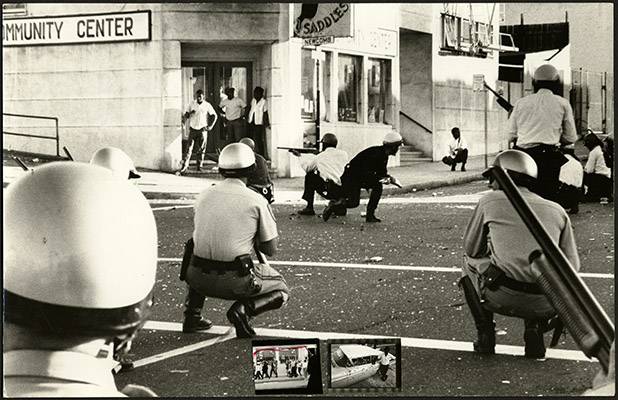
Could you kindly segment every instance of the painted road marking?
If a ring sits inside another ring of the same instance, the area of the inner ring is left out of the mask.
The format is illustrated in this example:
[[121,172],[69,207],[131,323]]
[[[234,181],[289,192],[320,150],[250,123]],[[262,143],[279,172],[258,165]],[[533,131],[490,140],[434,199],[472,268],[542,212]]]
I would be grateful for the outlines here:
[[[331,332],[260,328],[254,328],[258,336],[271,337],[326,340],[333,339],[371,339],[382,338],[391,339],[400,337],[389,336]],[[158,355],[146,358],[135,362],[135,367],[150,364],[173,356],[190,352],[193,346],[196,350],[216,344],[234,338],[233,328],[228,326],[214,326],[207,332],[221,335],[225,331],[224,339],[217,342],[215,338]],[[473,352],[473,342],[468,342],[419,338],[401,337],[401,345],[404,347],[454,351]],[[552,349],[547,349],[545,358],[575,361],[599,362],[594,359],[588,359],[580,350]],[[182,332],[182,323],[150,321],[145,324],[143,329],[162,330],[177,332]],[[524,346],[502,345],[496,344],[496,354],[516,356],[524,356]]]
[[[361,269],[396,270],[411,271],[440,272],[461,273],[461,268],[444,267],[422,266],[389,265],[373,264],[354,264],[346,263],[324,262],[294,261],[277,261],[269,260],[268,263],[272,265],[287,266],[315,267],[338,268]],[[583,278],[614,279],[614,274],[604,273],[591,273],[581,272],[577,274]],[[181,262],[182,258],[159,258],[158,262]],[[257,263],[257,259],[253,261]]]
[[[385,197],[380,200],[380,204],[476,204],[482,196],[489,191],[483,191],[475,194],[444,196],[420,197]],[[152,199],[148,202],[153,205],[160,204],[176,204],[171,206],[153,208],[153,211],[159,211],[172,210],[178,208],[191,208],[195,202],[195,199],[168,200],[162,199]],[[304,204],[304,200],[301,199],[302,191],[295,192],[286,191],[284,192],[277,192],[277,197],[274,203],[276,205],[291,205]],[[317,199],[314,204],[319,204],[326,205],[329,201],[322,199]],[[368,199],[362,199],[360,204],[367,204]]]
[[[203,341],[182,347],[166,352],[135,361],[133,365],[136,368],[188,353],[220,343],[227,341],[236,337],[234,327],[213,326],[209,332],[219,335],[219,336]],[[182,323],[169,323],[153,321],[149,321],[145,325],[143,329],[173,331],[182,332]]]

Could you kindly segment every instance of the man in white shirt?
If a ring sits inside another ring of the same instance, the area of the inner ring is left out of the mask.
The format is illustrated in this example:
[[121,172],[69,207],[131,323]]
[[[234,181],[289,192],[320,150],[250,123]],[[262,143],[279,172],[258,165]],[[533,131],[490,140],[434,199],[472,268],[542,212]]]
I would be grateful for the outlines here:
[[264,89],[258,86],[254,89],[253,98],[251,102],[251,106],[249,111],[247,120],[248,124],[249,136],[256,142],[257,152],[268,159],[266,152],[265,128],[269,127],[268,106],[266,99],[264,97]]
[[537,186],[535,190],[539,195],[550,200],[557,200],[558,183],[560,168],[567,160],[559,151],[559,144],[567,145],[576,141],[577,136],[572,109],[568,101],[554,93],[561,84],[560,77],[557,69],[551,65],[543,64],[534,72],[533,85],[535,93],[519,99],[515,104],[507,125],[507,132],[511,137],[511,141],[515,144],[514,148],[528,153],[535,161],[538,166],[539,173]]
[[606,163],[603,151],[603,142],[593,133],[589,133],[584,138],[584,145],[589,151],[588,159],[584,168],[584,175],[583,182],[586,187],[585,200],[596,202],[603,198],[612,199],[612,188],[611,171]]
[[380,373],[382,381],[386,381],[388,377],[387,374],[390,365],[390,361],[388,357],[389,351],[389,347],[385,347],[381,356],[380,359],[379,373]]
[[227,97],[220,102],[220,107],[224,112],[227,123],[226,130],[226,140],[229,142],[238,142],[244,135],[245,126],[244,125],[243,112],[246,106],[246,104],[241,98],[235,97],[235,88],[228,88],[224,91]]
[[[314,206],[314,193],[318,193],[325,198],[332,200],[339,198],[341,193],[341,176],[348,161],[348,156],[345,151],[337,149],[338,139],[333,133],[326,133],[321,140],[323,147],[323,151],[316,155],[310,154],[301,155],[297,150],[290,150],[291,153],[298,157],[302,168],[305,170],[306,174],[304,184],[304,190],[302,198],[307,202],[307,206],[298,212],[301,215],[315,215]],[[345,208],[341,209],[345,212]]]
[[[183,116],[183,123],[189,119],[189,126],[190,130],[187,148],[183,157],[182,167],[180,172],[182,173],[187,170],[192,153],[195,147],[196,152],[199,151],[199,158],[197,167],[197,171],[201,170],[205,154],[207,139],[207,132],[213,128],[217,120],[217,114],[211,104],[205,100],[203,91],[201,89],[196,92],[196,100],[190,105],[189,109]],[[215,117],[209,125],[209,119],[210,116]]]
[[458,127],[451,128],[451,132],[453,139],[449,145],[449,155],[444,157],[442,160],[444,163],[451,166],[451,171],[456,171],[456,163],[461,163],[461,171],[466,171],[465,165],[466,165],[468,154],[467,144],[461,136],[460,131]]

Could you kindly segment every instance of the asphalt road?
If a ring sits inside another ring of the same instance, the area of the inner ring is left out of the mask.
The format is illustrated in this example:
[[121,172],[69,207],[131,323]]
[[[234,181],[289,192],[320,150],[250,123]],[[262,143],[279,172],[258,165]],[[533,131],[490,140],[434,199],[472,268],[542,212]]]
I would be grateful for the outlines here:
[[[318,217],[301,217],[294,213],[305,204],[274,205],[280,235],[279,251],[270,261],[285,277],[292,292],[291,300],[282,309],[261,315],[253,321],[258,333],[273,337],[353,338],[355,334],[402,338],[402,392],[327,392],[331,395],[387,396],[394,395],[426,396],[443,395],[522,396],[555,395],[576,395],[588,389],[599,367],[599,363],[585,361],[570,336],[563,337],[557,349],[568,351],[548,354],[545,360],[523,359],[523,324],[521,320],[496,315],[497,344],[505,346],[494,356],[480,356],[471,351],[475,333],[473,322],[456,285],[463,254],[462,239],[465,226],[480,192],[487,190],[485,183],[478,182],[465,185],[415,193],[382,202],[376,214],[384,220],[378,224],[366,224],[360,214],[364,206],[349,211],[349,215],[324,222]],[[119,389],[128,383],[144,384],[162,396],[246,396],[254,394],[251,340],[234,338],[225,316],[229,301],[208,298],[202,315],[214,321],[213,333],[203,334],[181,334],[180,328],[186,286],[177,279],[184,241],[191,237],[193,210],[186,205],[153,204],[159,232],[159,266],[156,288],[156,303],[149,323],[134,342],[131,357],[137,361],[135,369],[116,376]],[[614,205],[582,204],[579,213],[571,217],[574,228],[586,282],[608,314],[614,319]],[[327,381],[328,355],[326,341],[319,348],[322,360],[323,382]]]

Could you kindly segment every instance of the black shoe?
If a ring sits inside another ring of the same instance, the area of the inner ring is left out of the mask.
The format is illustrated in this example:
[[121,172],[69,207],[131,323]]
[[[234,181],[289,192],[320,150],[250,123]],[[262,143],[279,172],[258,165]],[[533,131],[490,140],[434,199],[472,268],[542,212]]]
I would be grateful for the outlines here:
[[315,212],[313,208],[311,207],[307,207],[299,211],[298,212],[299,215],[310,216],[314,216],[315,214]]
[[325,222],[329,220],[332,215],[334,211],[334,206],[330,205],[328,205],[324,210],[322,214],[322,217]]
[[474,352],[482,354],[495,354],[495,333],[493,329],[490,331],[478,331],[478,340],[473,343]]
[[183,333],[194,333],[206,331],[212,327],[212,323],[210,320],[206,319],[200,317],[199,319],[190,318],[186,319],[183,323],[183,327],[182,329]]
[[462,165],[461,170],[463,172],[467,171],[466,170],[465,165]]
[[456,164],[452,164],[451,171],[455,171],[456,169]]
[[381,222],[381,219],[380,219],[374,216],[376,215],[371,214],[367,214],[366,217],[366,222],[369,223],[377,223]]
[[245,308],[243,304],[237,301],[232,306],[227,313],[227,317],[229,321],[233,324],[236,330],[236,336],[239,338],[250,338],[256,336],[256,333],[249,323],[249,318],[246,312]]
[[568,212],[568,213],[572,215],[577,214],[578,214],[579,210],[579,206],[578,205],[574,205],[576,206],[571,207]]
[[546,350],[545,347],[542,330],[538,323],[535,324],[526,322],[526,327],[524,335],[525,347],[525,357],[535,359],[544,358]]

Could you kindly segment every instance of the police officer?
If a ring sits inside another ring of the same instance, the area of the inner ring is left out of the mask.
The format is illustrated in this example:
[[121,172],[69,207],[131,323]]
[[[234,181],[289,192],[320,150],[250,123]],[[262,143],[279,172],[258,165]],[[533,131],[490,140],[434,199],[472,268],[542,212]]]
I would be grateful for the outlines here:
[[[360,191],[364,188],[370,192],[370,197],[367,205],[366,218],[366,222],[372,223],[381,221],[375,214],[383,189],[383,184],[393,183],[398,184],[397,180],[389,175],[387,171],[388,156],[395,156],[403,142],[401,135],[395,131],[391,131],[385,135],[382,145],[370,147],[362,151],[353,158],[346,166],[341,178],[343,195],[345,196],[345,203],[347,208],[356,208],[360,203]],[[339,202],[330,205],[324,210],[323,218],[326,222],[329,219]]]
[[252,138],[244,137],[238,142],[249,146],[254,151],[255,159],[255,169],[251,172],[247,178],[247,185],[248,187],[264,196],[270,204],[274,202],[274,186],[269,174],[269,170],[267,162],[265,158],[259,154],[255,152],[255,143]]
[[122,179],[137,179],[141,177],[138,173],[131,158],[122,150],[114,147],[105,147],[96,151],[93,155],[90,161],[90,164],[97,165],[109,169],[117,176]]
[[515,104],[507,125],[507,131],[515,144],[514,148],[528,153],[535,161],[538,167],[539,174],[535,191],[543,197],[557,202],[560,169],[562,165],[568,161],[561,153],[559,149],[560,144],[567,145],[576,141],[577,136],[572,109],[567,99],[555,94],[561,84],[558,70],[550,64],[544,64],[536,69],[532,81],[535,93],[519,99]]
[[255,249],[259,259],[262,254],[273,255],[277,247],[278,235],[275,219],[268,202],[260,195],[246,187],[246,179],[255,167],[255,156],[250,147],[240,143],[233,143],[225,147],[219,156],[218,169],[225,179],[221,183],[207,188],[199,196],[195,205],[194,228],[193,236],[194,248],[186,274],[189,291],[187,298],[183,331],[193,332],[205,329],[210,322],[202,319],[201,314],[205,296],[231,300],[236,300],[227,313],[227,318],[235,327],[237,337],[251,337],[256,334],[250,324],[250,319],[266,311],[280,308],[288,300],[289,290],[283,277],[263,260],[254,266],[250,255]]
[[[130,342],[147,318],[152,304],[157,262],[157,232],[154,217],[146,199],[134,186],[116,178],[107,169],[83,163],[55,162],[36,168],[10,185],[5,193],[4,334],[4,390],[8,397],[117,397],[123,395],[116,388],[111,370],[116,363],[112,359],[112,340]],[[155,394],[148,389],[132,387],[122,391],[142,396]]]
[[[555,311],[537,284],[527,258],[529,254],[540,247],[495,181],[490,183],[494,190],[481,198],[475,209],[464,234],[465,263],[460,284],[476,325],[478,338],[473,347],[476,352],[493,354],[495,350],[495,339],[493,313],[523,318],[525,327],[524,337],[525,345],[525,356],[529,358],[542,358],[545,354],[543,335],[549,319],[555,316]],[[507,150],[498,155],[493,164],[505,169],[550,236],[560,248],[575,269],[579,270],[580,264],[571,223],[564,209],[556,203],[544,199],[530,190],[538,175],[537,165],[529,155],[519,150]]]
[[[304,183],[304,191],[302,197],[307,203],[306,207],[298,212],[299,215],[315,215],[314,207],[314,193],[318,193],[322,196],[332,201],[341,197],[341,179],[345,166],[349,160],[348,154],[344,151],[336,148],[338,143],[337,137],[331,133],[327,133],[322,137],[323,151],[316,155],[310,154],[301,157],[301,153],[297,150],[291,148],[290,152],[299,158],[301,166],[306,172]],[[345,214],[345,206],[343,210]]]

